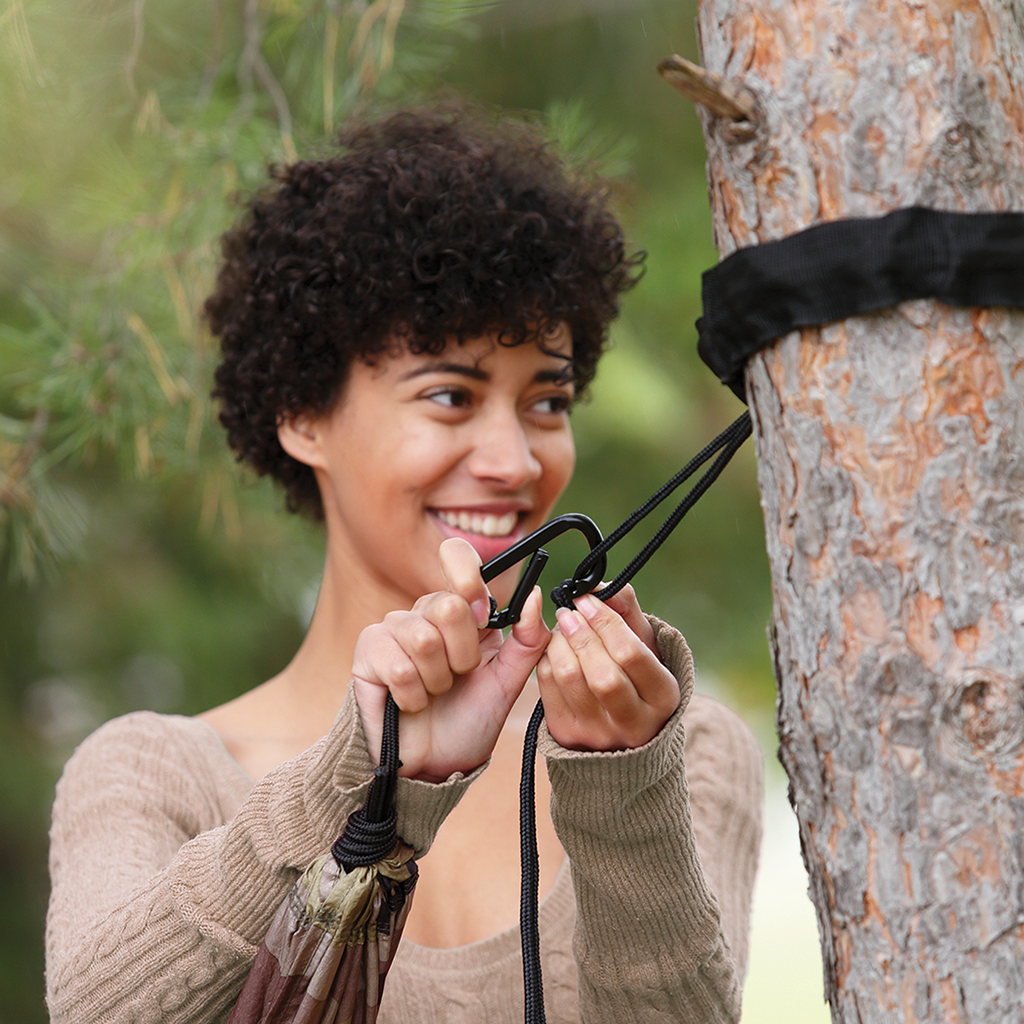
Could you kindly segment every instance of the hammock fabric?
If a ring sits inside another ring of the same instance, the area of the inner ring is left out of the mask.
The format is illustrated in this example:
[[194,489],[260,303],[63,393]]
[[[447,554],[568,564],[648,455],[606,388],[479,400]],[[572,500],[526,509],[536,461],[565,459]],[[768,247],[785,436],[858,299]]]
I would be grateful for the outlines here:
[[330,853],[311,864],[277,912],[229,1019],[230,1024],[245,1022],[311,1024],[372,1024],[376,1019],[384,978],[397,947],[410,905],[407,892],[416,881],[416,865],[410,849],[399,843],[391,856],[374,865],[345,872]]

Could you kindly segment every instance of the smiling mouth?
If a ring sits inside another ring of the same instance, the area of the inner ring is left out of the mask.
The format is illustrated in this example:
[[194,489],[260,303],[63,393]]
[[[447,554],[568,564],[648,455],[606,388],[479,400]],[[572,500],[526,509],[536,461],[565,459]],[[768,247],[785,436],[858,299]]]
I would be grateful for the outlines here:
[[440,521],[451,527],[464,532],[492,538],[508,537],[514,531],[519,521],[519,513],[514,511],[499,515],[491,513],[482,513],[465,510],[453,511],[435,510],[435,514]]

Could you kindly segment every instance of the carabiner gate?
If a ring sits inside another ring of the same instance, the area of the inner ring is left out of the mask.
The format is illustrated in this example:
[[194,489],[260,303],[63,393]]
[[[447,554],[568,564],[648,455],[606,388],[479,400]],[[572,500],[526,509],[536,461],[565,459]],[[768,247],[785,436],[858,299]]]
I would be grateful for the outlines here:
[[[524,604],[550,556],[541,545],[570,530],[576,530],[583,534],[592,550],[604,540],[596,522],[583,514],[566,513],[551,520],[482,566],[481,571],[482,578],[486,582],[532,555],[506,609],[498,612],[496,601],[491,597],[491,613],[486,628],[503,628],[518,621]],[[572,597],[590,592],[601,582],[606,568],[606,558],[601,555],[585,576],[572,580]]]

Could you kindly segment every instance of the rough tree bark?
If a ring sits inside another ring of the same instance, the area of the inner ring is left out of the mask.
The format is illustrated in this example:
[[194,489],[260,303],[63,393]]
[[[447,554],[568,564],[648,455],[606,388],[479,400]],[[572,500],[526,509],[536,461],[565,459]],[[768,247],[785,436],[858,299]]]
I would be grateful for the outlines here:
[[[779,685],[778,728],[822,939],[826,994],[836,1022],[1021,1022],[1024,1011],[1024,370],[1024,314],[998,309],[954,309],[922,301],[786,337],[749,362],[747,375],[774,592],[773,648]],[[720,252],[779,238],[817,222],[850,216],[876,216],[909,204],[964,211],[1024,209],[1024,3],[1013,0],[701,0],[699,27],[706,88],[726,101],[704,110],[715,233]],[[665,74],[692,95],[693,72],[668,66]]]

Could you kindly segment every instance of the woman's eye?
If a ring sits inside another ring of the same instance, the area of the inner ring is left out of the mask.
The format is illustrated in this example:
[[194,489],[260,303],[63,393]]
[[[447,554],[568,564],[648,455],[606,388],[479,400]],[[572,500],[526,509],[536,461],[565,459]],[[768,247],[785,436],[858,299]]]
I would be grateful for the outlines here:
[[571,405],[571,398],[567,395],[561,394],[544,397],[535,402],[533,407],[537,411],[543,414],[559,414],[568,411]]
[[442,388],[427,392],[424,397],[437,404],[449,408],[465,408],[471,404],[472,396],[465,390],[458,388]]

